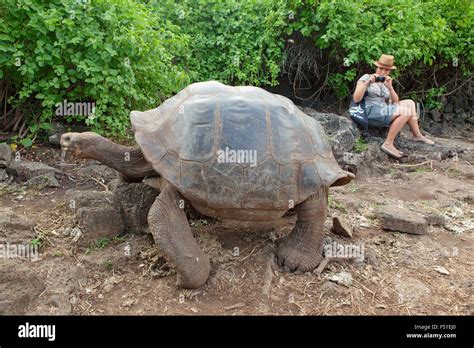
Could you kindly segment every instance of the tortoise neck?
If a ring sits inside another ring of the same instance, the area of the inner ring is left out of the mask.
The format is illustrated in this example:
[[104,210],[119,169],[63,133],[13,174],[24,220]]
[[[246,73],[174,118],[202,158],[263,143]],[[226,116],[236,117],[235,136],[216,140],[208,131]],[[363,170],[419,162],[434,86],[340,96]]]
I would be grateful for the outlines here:
[[99,135],[98,135],[85,146],[82,157],[97,160],[121,173],[126,178],[143,178],[143,177],[156,174],[152,167],[144,157],[139,147],[130,147],[117,144]]

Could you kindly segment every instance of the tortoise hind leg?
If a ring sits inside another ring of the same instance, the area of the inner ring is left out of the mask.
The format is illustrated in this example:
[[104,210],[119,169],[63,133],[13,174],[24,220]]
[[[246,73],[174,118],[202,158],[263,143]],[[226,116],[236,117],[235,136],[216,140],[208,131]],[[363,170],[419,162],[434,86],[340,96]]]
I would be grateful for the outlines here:
[[161,192],[153,204],[149,212],[148,217],[149,227],[155,241],[164,253],[167,260],[176,270],[178,275],[177,285],[186,288],[197,288],[203,285],[208,278],[210,270],[210,265],[209,258],[202,252],[193,236],[192,232],[188,223],[184,209],[180,208],[179,203],[182,198],[176,190],[168,183],[164,180],[160,180]]
[[295,226],[290,234],[282,240],[277,251],[278,264],[283,267],[287,271],[306,272],[312,270],[318,266],[322,259],[324,228],[324,224],[327,214],[328,188],[322,187],[317,193],[311,196],[305,201],[295,207],[297,215],[297,220]]

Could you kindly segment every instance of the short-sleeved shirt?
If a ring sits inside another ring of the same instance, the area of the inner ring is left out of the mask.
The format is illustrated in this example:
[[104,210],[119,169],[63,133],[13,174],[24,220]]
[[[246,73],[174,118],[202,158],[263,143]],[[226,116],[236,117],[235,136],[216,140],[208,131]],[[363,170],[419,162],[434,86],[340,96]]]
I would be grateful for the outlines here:
[[[383,107],[387,105],[389,101],[390,96],[390,92],[388,88],[381,82],[375,83],[370,83],[367,89],[368,94],[365,98],[365,107],[375,106],[379,106]],[[365,74],[357,81],[361,81],[365,82],[370,79],[370,74]]]

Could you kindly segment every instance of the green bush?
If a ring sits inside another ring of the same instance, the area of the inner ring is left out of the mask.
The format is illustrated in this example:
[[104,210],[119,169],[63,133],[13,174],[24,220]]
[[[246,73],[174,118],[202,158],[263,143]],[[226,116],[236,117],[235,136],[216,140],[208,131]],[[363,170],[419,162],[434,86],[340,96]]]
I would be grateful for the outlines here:
[[282,0],[185,0],[177,2],[170,0],[159,0],[155,1],[146,1],[158,13],[180,27],[183,33],[190,36],[189,56],[183,57],[193,81],[217,80],[232,85],[275,85],[283,60],[284,41],[283,36],[286,26],[285,20],[287,15],[286,2]]
[[187,74],[173,59],[187,51],[187,37],[178,33],[178,27],[158,16],[141,3],[134,1],[108,0],[53,0],[49,1],[33,0],[3,0],[0,5],[0,77],[13,86],[16,93],[8,102],[14,107],[22,109],[24,105],[38,105],[40,109],[27,115],[30,133],[34,134],[40,129],[48,128],[56,109],[56,104],[64,102],[95,102],[95,113],[89,116],[79,115],[67,116],[67,121],[82,121],[101,133],[124,134],[129,124],[129,110],[134,109],[144,109],[156,106],[159,102],[185,86],[189,81]]

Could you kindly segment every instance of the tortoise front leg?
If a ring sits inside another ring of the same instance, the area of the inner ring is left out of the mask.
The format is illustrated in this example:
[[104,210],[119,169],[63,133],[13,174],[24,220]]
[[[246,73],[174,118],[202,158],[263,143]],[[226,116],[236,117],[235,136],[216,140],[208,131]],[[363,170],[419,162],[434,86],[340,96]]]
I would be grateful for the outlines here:
[[163,179],[160,180],[161,193],[156,199],[149,212],[148,217],[149,227],[155,241],[164,253],[167,260],[176,270],[178,275],[177,285],[186,288],[197,288],[203,285],[208,278],[210,270],[210,262],[208,257],[202,252],[192,234],[184,209],[180,208],[179,203],[182,198],[176,190],[167,182]]
[[296,224],[291,233],[282,240],[277,251],[278,264],[283,267],[287,271],[296,271],[296,273],[311,271],[318,266],[322,259],[324,228],[324,224],[327,214],[328,192],[328,188],[322,187],[317,193],[311,196],[305,201],[295,207],[297,218]]

